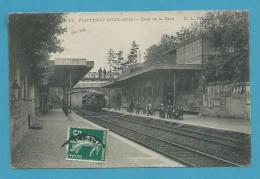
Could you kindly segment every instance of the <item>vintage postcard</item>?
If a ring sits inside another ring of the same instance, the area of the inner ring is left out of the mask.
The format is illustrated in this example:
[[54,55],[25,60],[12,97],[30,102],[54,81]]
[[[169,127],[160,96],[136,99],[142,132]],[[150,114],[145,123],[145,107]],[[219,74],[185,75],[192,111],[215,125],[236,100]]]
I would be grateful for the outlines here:
[[9,13],[9,72],[11,159],[13,168],[108,168],[131,167],[238,167],[251,166],[251,106],[249,68],[249,18],[248,11],[237,10],[229,11],[195,11],[105,12],[31,13]]

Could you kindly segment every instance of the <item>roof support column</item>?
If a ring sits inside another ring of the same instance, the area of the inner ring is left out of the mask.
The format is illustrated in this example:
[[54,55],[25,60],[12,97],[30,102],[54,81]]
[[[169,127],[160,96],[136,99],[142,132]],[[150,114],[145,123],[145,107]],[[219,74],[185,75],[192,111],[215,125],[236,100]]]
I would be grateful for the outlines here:
[[68,86],[66,84],[66,108],[67,114],[69,112],[68,105]]
[[71,114],[71,100],[72,90],[72,86],[71,75],[71,71],[70,69],[69,78],[69,88],[70,94],[69,98],[70,96],[69,101],[69,111]]
[[154,85],[152,83],[152,90],[151,88],[152,96],[152,102],[150,103],[154,104]]
[[108,88],[109,92],[108,90],[109,94],[108,99],[109,99],[108,103],[108,107],[110,110],[111,106],[111,88]]
[[173,96],[174,100],[173,98],[175,104],[176,102],[176,75],[174,70],[173,75]]

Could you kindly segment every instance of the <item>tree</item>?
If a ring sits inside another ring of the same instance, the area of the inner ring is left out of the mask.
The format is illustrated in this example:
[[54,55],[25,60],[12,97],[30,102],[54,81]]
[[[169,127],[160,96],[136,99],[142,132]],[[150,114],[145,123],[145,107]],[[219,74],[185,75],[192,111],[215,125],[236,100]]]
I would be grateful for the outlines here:
[[133,41],[131,45],[131,48],[129,53],[128,56],[127,60],[124,65],[128,67],[133,65],[137,63],[137,59],[138,55],[137,55],[139,47],[138,43],[137,45],[135,41]]
[[9,17],[9,45],[10,61],[21,60],[23,65],[27,65],[31,67],[32,71],[35,81],[39,81],[47,75],[48,71],[48,60],[51,52],[52,53],[60,52],[64,49],[60,45],[60,41],[57,37],[66,31],[66,29],[60,25],[65,21],[63,14],[58,13],[54,13],[42,14],[38,14],[11,14]]
[[166,50],[161,47],[159,43],[159,45],[155,44],[151,46],[147,49],[146,50],[146,54],[144,58],[145,58],[145,63],[149,63],[160,62],[162,61],[162,58],[160,58],[164,55],[163,54]]
[[236,82],[249,80],[249,37],[248,12],[244,11],[208,11],[205,16],[201,18],[200,22],[194,22],[191,26],[187,28],[183,28],[178,32],[176,37],[178,42],[186,40],[192,37],[198,35],[203,34],[209,35],[213,46],[219,53],[219,55],[211,56],[206,64],[204,72],[207,82],[224,81],[231,81]]
[[171,49],[175,47],[176,43],[176,38],[174,36],[166,34],[163,34],[159,43],[151,46],[146,50],[146,54],[145,57],[146,63],[155,63],[153,62],[163,63],[164,61],[164,57],[163,59],[164,54],[166,51]]
[[123,56],[123,51],[119,51],[116,53],[113,49],[109,49],[108,56],[107,58],[110,69],[110,73],[112,73],[116,75],[117,75],[121,74],[123,70],[126,66],[125,67],[125,62]]
[[115,68],[118,74],[121,74],[125,67],[124,64],[123,51],[118,51],[120,52],[116,53],[117,59],[115,63]]
[[[236,81],[236,82],[249,80],[249,47],[248,12],[244,11],[208,11],[200,20],[193,23],[188,27],[182,27],[175,35],[169,36],[162,36],[162,40],[157,44],[152,45],[146,50],[146,54],[145,58],[147,63],[151,62],[152,63],[156,62],[163,63],[165,59],[168,59],[164,55],[167,50],[174,47],[178,44],[195,36],[202,35],[207,35],[211,38],[212,45],[220,54],[216,56],[211,56],[205,66],[206,66],[204,71],[207,82],[218,81]],[[172,44],[171,46],[168,44]]]
[[114,50],[113,49],[109,49],[107,59],[109,67],[109,72],[111,73],[113,69],[111,68],[113,68],[113,64],[115,60],[116,56]]
[[202,23],[206,29],[207,32],[210,32],[211,37],[213,46],[219,51],[220,55],[211,57],[206,65],[205,75],[208,82],[215,81],[233,81],[237,82],[242,81],[249,81],[249,36],[248,13],[245,11],[217,11],[215,12],[210,12],[202,19]]

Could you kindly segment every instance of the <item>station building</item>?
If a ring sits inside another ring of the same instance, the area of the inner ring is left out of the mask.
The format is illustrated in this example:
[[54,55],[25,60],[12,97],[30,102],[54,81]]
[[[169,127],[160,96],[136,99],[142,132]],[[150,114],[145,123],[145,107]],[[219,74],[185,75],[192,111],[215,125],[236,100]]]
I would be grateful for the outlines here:
[[20,59],[10,57],[9,64],[10,103],[10,123],[11,139],[12,149],[14,149],[19,142],[27,131],[31,128],[41,128],[38,125],[37,116],[47,113],[49,106],[49,100],[52,93],[51,91],[57,91],[57,94],[63,93],[62,96],[65,100],[66,107],[70,109],[69,97],[69,92],[76,83],[88,72],[92,69],[94,65],[94,61],[87,61],[86,59],[64,58],[54,59],[53,61],[49,61],[49,68],[50,72],[44,80],[40,81],[36,81],[34,72],[30,64],[25,63]]
[[[122,107],[127,108],[131,102],[136,103],[137,101],[141,104],[141,108],[145,114],[148,103],[152,104],[154,111],[159,109],[160,103],[165,105],[169,102],[177,104],[183,107],[185,112],[187,112],[204,115],[227,117],[250,118],[250,104],[245,102],[248,97],[248,90],[250,93],[249,83],[221,84],[206,84],[203,74],[204,64],[206,64],[210,57],[219,55],[219,53],[213,46],[209,36],[200,35],[179,44],[177,47],[166,52],[160,63],[148,63],[138,64],[122,74],[118,79],[104,85],[107,88],[121,88],[121,101]],[[234,90],[236,98],[231,97]],[[229,91],[230,93],[222,91]]]

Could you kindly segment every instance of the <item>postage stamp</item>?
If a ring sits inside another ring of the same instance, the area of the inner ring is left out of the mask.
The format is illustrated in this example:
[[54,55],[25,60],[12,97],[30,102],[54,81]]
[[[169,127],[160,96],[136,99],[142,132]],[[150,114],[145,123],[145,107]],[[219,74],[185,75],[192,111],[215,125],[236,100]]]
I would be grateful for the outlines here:
[[67,137],[68,135],[67,140],[61,147],[67,146],[66,147],[66,159],[71,160],[82,160],[101,161],[101,162],[105,161],[106,150],[107,146],[107,137],[108,131],[106,130],[89,129],[85,128],[81,128],[69,127],[68,130]]

